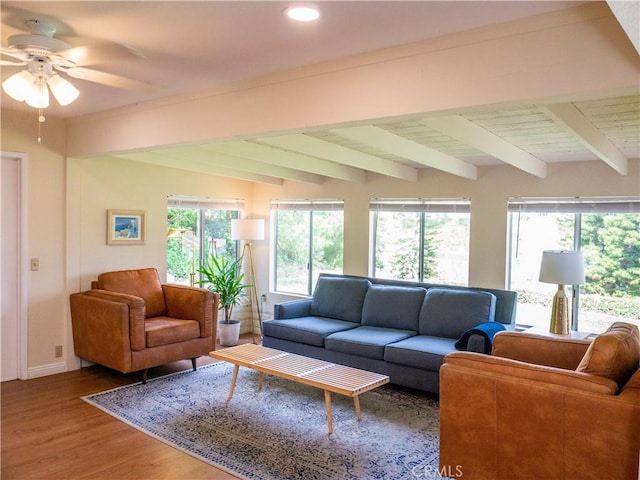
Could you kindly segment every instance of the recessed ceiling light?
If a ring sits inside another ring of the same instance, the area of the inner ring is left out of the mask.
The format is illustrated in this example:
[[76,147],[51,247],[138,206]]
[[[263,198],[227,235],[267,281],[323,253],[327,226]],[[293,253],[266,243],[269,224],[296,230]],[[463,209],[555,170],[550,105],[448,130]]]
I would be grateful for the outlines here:
[[290,7],[285,10],[285,14],[291,19],[304,22],[313,21],[319,18],[320,14],[316,8],[308,6],[293,6],[295,7]]

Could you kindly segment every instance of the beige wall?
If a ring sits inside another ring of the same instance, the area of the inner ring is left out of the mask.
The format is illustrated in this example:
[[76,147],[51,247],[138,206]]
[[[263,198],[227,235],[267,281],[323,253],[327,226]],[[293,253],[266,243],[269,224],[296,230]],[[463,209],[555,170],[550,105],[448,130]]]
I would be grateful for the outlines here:
[[2,110],[2,135],[0,148],[5,151],[27,154],[28,175],[27,184],[27,243],[26,258],[39,258],[39,271],[25,271],[28,294],[28,368],[47,370],[47,365],[59,363],[60,359],[54,359],[54,345],[65,345],[65,309],[66,299],[63,294],[65,281],[65,158],[64,154],[66,133],[64,122],[49,116],[42,126],[42,144],[37,142],[38,124],[36,111],[22,113]]

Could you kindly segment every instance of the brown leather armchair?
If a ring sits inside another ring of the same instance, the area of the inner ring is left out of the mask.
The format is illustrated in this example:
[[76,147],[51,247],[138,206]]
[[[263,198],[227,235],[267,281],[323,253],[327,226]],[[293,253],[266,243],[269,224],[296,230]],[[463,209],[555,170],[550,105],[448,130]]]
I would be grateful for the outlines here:
[[618,322],[591,343],[583,341],[514,332],[501,332],[495,336],[492,356],[460,351],[447,355],[440,371],[440,467],[443,472],[452,472],[457,479],[557,479],[561,480],[608,479],[634,480],[638,478],[640,441],[640,335],[636,326]]
[[146,382],[148,368],[191,357],[194,371],[196,367],[196,358],[215,349],[219,296],[208,290],[177,285],[161,284],[156,268],[134,270],[116,271],[101,274],[92,284],[91,290],[70,295],[73,336],[75,354],[79,357],[125,373],[143,370],[142,381]]

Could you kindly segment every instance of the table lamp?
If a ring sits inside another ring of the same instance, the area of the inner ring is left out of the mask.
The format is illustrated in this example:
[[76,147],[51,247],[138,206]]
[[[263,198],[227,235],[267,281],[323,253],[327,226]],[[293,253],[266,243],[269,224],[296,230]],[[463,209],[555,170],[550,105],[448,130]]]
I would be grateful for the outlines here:
[[570,329],[568,309],[569,301],[564,289],[564,285],[578,285],[584,283],[585,279],[583,259],[583,255],[581,251],[567,251],[549,250],[543,252],[539,277],[539,281],[545,283],[558,284],[558,289],[553,299],[553,303],[550,326],[550,332],[558,334],[568,334]]

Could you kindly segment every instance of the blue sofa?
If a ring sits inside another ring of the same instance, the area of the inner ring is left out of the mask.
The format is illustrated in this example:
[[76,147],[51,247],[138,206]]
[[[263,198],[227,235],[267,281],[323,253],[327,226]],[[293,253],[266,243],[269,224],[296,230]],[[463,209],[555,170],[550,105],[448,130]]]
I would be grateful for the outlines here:
[[464,337],[467,350],[483,351],[487,335],[464,335],[479,325],[494,325],[486,322],[499,322],[509,329],[513,329],[517,298],[516,292],[503,290],[448,286],[343,275],[321,274],[319,278],[312,298],[275,304],[274,319],[263,321],[263,342],[264,346],[389,375],[391,383],[434,393],[439,392],[439,369],[448,353],[456,351],[456,343]]

